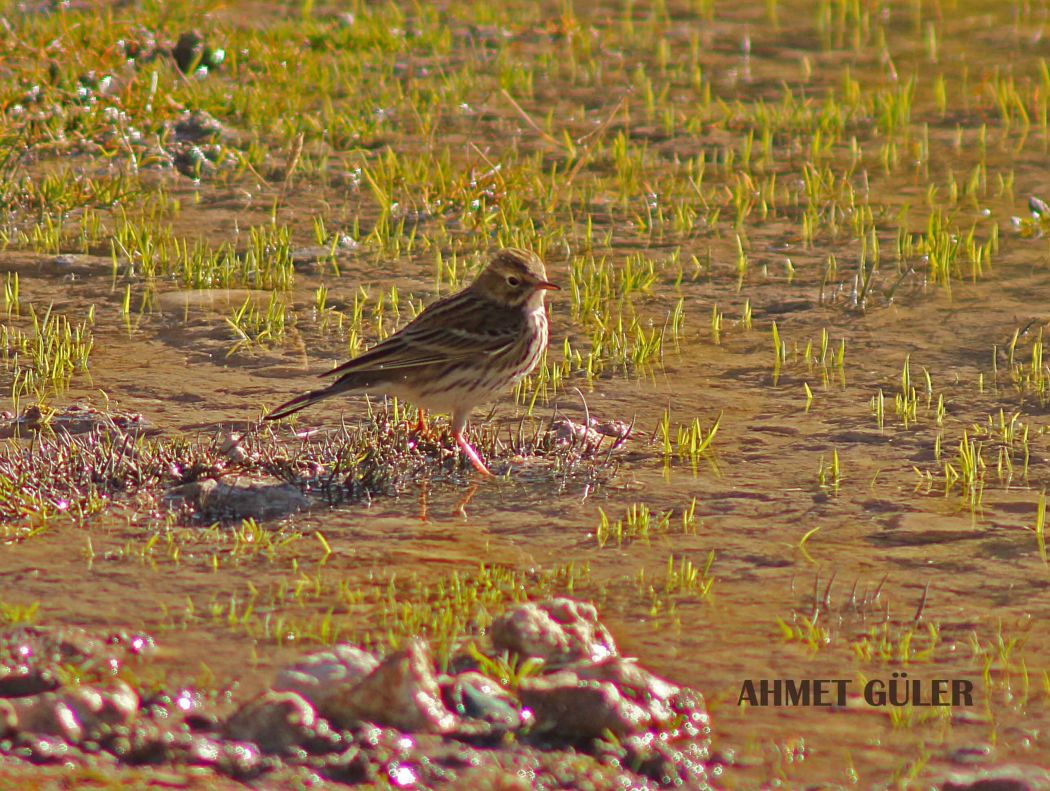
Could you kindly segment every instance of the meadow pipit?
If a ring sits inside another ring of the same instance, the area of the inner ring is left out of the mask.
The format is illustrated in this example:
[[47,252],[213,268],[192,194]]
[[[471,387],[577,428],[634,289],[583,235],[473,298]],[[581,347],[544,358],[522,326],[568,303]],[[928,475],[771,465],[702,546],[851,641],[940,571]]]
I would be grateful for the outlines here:
[[545,291],[560,288],[547,280],[544,265],[534,252],[510,248],[498,251],[476,280],[467,288],[430,305],[402,329],[355,358],[321,376],[339,376],[330,386],[295,397],[266,416],[269,421],[287,416],[314,403],[342,393],[386,394],[410,401],[419,407],[449,413],[455,442],[481,474],[491,474],[463,434],[471,410],[534,369],[548,343],[548,323],[544,303]]

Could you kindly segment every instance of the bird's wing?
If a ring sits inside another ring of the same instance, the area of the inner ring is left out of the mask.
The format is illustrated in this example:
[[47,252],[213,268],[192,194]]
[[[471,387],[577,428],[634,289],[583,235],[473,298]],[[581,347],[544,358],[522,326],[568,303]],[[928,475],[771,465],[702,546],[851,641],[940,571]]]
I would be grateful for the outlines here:
[[460,292],[430,306],[405,327],[357,357],[321,375],[326,376],[357,372],[398,370],[498,354],[514,343],[520,333],[517,311],[511,308],[500,311],[483,311],[484,321],[478,322],[479,312],[472,303],[475,297],[464,299],[465,292]]

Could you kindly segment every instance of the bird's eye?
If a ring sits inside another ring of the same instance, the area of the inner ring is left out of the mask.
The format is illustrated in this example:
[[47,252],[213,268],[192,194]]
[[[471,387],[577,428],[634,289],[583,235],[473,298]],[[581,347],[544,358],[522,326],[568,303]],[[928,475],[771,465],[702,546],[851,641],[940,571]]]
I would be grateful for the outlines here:
[[506,281],[509,286],[516,288],[521,284],[521,280],[516,276],[512,275],[507,277]]

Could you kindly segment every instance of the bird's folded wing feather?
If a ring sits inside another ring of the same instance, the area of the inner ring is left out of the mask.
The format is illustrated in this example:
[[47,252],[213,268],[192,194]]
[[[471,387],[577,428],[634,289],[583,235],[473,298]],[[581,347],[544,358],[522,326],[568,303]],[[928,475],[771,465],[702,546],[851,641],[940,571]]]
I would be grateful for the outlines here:
[[[516,313],[510,309],[500,312],[470,311],[468,306],[456,299],[458,294],[443,302],[436,303],[401,330],[357,357],[321,375],[326,376],[355,372],[395,370],[457,361],[498,354],[514,343],[520,335]],[[476,321],[479,314],[485,317],[484,325]]]

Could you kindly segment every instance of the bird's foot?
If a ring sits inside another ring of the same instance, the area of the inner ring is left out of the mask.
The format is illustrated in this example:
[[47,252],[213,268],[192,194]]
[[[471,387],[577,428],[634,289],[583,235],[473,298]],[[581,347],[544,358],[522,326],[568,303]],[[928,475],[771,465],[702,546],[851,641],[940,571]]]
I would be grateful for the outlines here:
[[456,432],[454,435],[458,446],[474,467],[481,475],[491,477],[493,475],[483,462],[473,447],[467,441],[461,432]]

